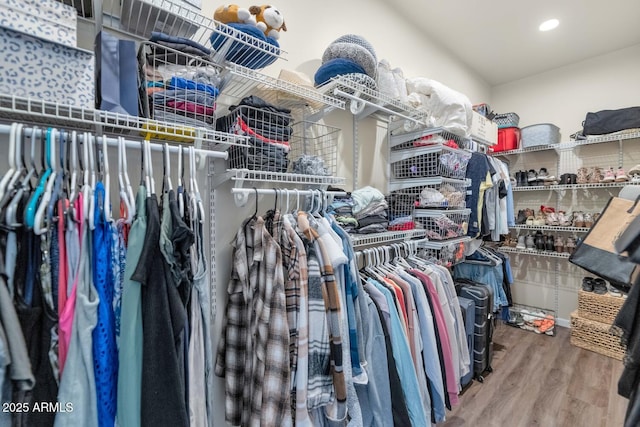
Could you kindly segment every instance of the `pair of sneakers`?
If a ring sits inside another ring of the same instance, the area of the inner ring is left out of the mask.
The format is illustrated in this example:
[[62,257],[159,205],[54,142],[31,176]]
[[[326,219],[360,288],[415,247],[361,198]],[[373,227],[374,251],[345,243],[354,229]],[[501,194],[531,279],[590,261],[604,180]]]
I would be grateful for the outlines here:
[[[604,177],[599,181],[602,183],[625,182],[629,181],[629,177],[623,168],[619,168],[614,172],[614,168],[610,168],[604,172]],[[638,170],[636,174],[640,173]],[[640,164],[639,166],[636,167],[640,167]]]
[[605,280],[600,278],[584,277],[582,283],[582,290],[588,292],[592,292],[596,294],[601,295],[607,294],[608,290],[607,285]]

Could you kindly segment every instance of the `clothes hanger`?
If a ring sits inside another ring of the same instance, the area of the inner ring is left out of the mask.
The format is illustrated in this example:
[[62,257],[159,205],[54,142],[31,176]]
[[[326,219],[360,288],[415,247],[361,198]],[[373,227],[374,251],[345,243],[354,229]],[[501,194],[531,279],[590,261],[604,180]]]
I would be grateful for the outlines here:
[[203,204],[199,188],[196,177],[196,163],[195,148],[191,146],[190,149],[190,169],[192,185],[194,190],[194,194],[195,208],[194,213],[199,213],[198,220],[201,224],[205,217],[205,213]]
[[108,155],[108,144],[107,137],[103,135],[102,138],[102,151],[103,177],[105,192],[103,203],[103,208],[105,219],[108,223],[113,221],[111,204],[110,191],[110,171]]
[[177,200],[180,216],[184,218],[185,217],[184,184],[184,169],[183,146],[179,144],[178,149],[178,189]]
[[95,193],[97,180],[96,177],[96,162],[94,150],[95,148],[95,144],[94,135],[90,133],[87,133],[87,141],[89,158],[90,174],[90,186],[89,209],[88,215],[89,225],[90,230],[94,231],[96,226],[95,219],[95,202]]
[[88,132],[83,132],[83,151],[82,162],[84,166],[83,173],[83,184],[81,190],[83,196],[82,217],[85,221],[90,221],[90,213],[93,199],[92,195],[93,190],[91,184],[91,169],[92,167],[89,154],[90,146],[90,138]]
[[51,199],[58,171],[57,164],[57,159],[55,153],[55,141],[58,131],[52,128],[52,132],[47,136],[50,136],[49,143],[49,149],[47,154],[50,164],[49,175],[46,182],[46,187],[42,195],[42,198],[35,213],[33,225],[33,230],[36,235],[42,235],[48,230],[48,226],[45,223],[45,213]]
[[18,207],[24,195],[24,193],[31,190],[31,181],[33,177],[38,177],[38,173],[35,161],[35,153],[36,139],[38,136],[39,129],[34,125],[31,129],[31,143],[29,165],[26,175],[22,180],[18,189],[18,190],[10,202],[6,210],[6,224],[11,227],[18,227],[22,225],[22,223],[18,221]]
[[15,154],[16,147],[17,131],[18,127],[22,128],[22,125],[15,122],[11,124],[9,135],[9,154],[8,158],[9,164],[9,169],[0,181],[0,200],[4,197],[5,192],[9,183],[16,171],[17,165],[16,167]]
[[119,193],[121,202],[124,203],[126,211],[124,220],[126,224],[130,224],[133,222],[134,212],[134,208],[128,191],[130,187],[130,183],[128,187],[124,177],[125,173],[126,161],[124,138],[120,136],[118,139],[118,171]]
[[169,147],[168,143],[164,143],[163,148],[163,193],[173,190],[170,175],[170,164]]
[[16,141],[14,161],[15,161],[16,168],[14,173],[7,184],[4,194],[0,199],[0,214],[2,217],[6,217],[6,207],[13,198],[20,187],[18,184],[19,179],[26,173],[26,164],[24,160],[23,150],[22,150],[25,137],[22,131],[23,124],[19,124],[16,130]]
[[69,191],[70,189],[69,200],[71,207],[75,201],[77,197],[78,191],[78,186],[77,182],[78,174],[78,160],[77,133],[74,129],[71,134],[71,140],[69,146],[69,155],[67,164],[71,172],[69,182]]
[[[49,223],[54,219],[54,214],[57,208],[58,202],[61,198],[66,199],[65,187],[64,183],[65,179],[68,175],[66,172],[65,157],[66,152],[65,147],[66,136],[68,133],[63,130],[60,131],[58,140],[59,144],[57,171],[56,169],[57,174],[52,191],[50,200],[47,207],[46,216],[46,222]],[[59,216],[64,214],[64,209],[63,212],[58,212]]]
[[153,167],[151,155],[151,143],[149,139],[145,139],[145,153],[146,157],[145,162],[146,177],[146,181],[147,187],[150,192],[150,195],[156,195],[155,188],[155,180],[153,174]]

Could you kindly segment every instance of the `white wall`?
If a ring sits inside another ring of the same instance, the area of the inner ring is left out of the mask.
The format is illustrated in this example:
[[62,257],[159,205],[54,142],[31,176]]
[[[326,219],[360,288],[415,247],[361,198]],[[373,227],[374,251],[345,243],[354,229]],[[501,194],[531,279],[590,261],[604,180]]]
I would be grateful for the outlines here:
[[520,115],[520,127],[532,124],[551,122],[560,127],[563,141],[569,141],[569,135],[580,129],[587,112],[640,105],[640,44],[634,46],[510,83],[493,87],[491,91],[491,105],[494,110],[500,112],[516,112]]

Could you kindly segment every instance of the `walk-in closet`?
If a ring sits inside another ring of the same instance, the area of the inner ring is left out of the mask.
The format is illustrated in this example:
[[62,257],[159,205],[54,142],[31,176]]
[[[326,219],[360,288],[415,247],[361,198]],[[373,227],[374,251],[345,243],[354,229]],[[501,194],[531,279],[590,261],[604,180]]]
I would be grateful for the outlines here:
[[225,4],[198,0],[0,0],[0,427],[293,427],[562,426],[635,427],[640,424],[640,274],[640,61],[640,5],[630,1],[493,2],[461,4],[372,0]]

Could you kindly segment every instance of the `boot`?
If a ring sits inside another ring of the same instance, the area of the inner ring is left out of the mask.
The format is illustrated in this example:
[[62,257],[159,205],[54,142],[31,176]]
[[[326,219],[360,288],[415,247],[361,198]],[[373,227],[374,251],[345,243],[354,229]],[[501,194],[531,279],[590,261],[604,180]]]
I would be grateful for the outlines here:
[[541,231],[537,231],[535,235],[535,245],[536,249],[540,251],[544,251],[546,246],[546,241],[545,237]]
[[551,235],[547,235],[546,238],[546,250],[549,251],[555,251],[555,241],[553,236]]

